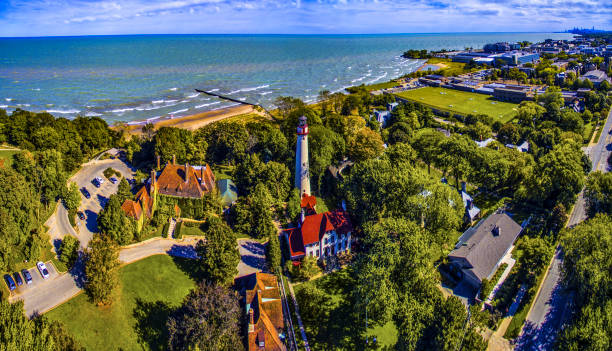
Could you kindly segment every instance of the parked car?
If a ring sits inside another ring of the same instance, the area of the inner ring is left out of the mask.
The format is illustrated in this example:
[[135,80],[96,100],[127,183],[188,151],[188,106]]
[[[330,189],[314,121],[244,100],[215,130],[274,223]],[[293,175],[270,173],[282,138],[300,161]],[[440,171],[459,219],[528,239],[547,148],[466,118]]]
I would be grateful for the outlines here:
[[23,280],[18,272],[14,272],[13,275],[13,276],[15,280],[17,285],[19,286],[23,285]]
[[91,196],[87,189],[84,186],[81,190],[82,194],[84,195],[86,199],[90,199]]
[[37,267],[43,279],[45,279],[49,278],[49,273],[46,266],[43,262],[38,262],[37,265]]
[[31,284],[32,282],[32,277],[30,273],[27,269],[23,269],[21,272],[22,275],[25,280],[26,284]]
[[113,184],[117,184],[118,180],[114,177],[111,177],[110,180]]
[[4,277],[6,283],[10,291],[17,289],[15,283],[13,279],[9,274],[5,274]]
[[78,210],[77,215],[80,220],[84,220],[86,218],[84,213],[81,211],[79,211]]
[[96,177],[95,179],[101,184],[105,183],[104,182],[104,178],[100,177]]
[[98,180],[99,179],[95,178],[92,180],[92,184],[96,187],[98,188],[102,185],[101,184]]

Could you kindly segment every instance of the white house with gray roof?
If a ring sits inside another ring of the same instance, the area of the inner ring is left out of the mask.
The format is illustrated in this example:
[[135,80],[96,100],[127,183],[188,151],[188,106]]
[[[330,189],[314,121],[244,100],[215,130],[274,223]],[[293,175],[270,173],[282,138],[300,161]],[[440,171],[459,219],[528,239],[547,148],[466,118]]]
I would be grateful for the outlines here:
[[518,236],[522,232],[522,227],[513,220],[505,213],[501,212],[497,212],[482,220],[475,225],[464,232],[454,249],[448,256],[450,268],[452,272],[466,282],[476,290],[480,288],[481,283],[483,279],[490,279],[499,266],[503,258],[511,248]]

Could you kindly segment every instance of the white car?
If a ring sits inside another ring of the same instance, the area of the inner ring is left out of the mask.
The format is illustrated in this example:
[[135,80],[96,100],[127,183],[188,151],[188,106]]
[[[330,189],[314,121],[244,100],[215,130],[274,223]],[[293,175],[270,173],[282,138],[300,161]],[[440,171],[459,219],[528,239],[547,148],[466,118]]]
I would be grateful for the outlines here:
[[95,179],[101,184],[105,183],[104,182],[104,179],[101,177],[96,177]]
[[48,270],[46,266],[43,262],[38,262],[37,265],[37,267],[42,277],[45,279],[49,278],[49,274]]

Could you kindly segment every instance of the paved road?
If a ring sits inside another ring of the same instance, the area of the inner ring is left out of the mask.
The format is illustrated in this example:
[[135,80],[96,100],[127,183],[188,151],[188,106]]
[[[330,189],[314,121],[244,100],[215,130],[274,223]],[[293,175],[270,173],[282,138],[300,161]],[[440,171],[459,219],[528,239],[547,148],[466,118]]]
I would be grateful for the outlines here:
[[[53,308],[67,301],[79,293],[80,293],[83,286],[83,266],[77,266],[70,273],[57,274],[50,261],[47,265],[50,271],[50,278],[22,291],[19,295],[14,295],[9,298],[10,303],[19,300],[24,300],[24,308],[27,316],[31,316],[44,313]],[[191,237],[183,240],[168,239],[166,238],[156,238],[122,248],[119,255],[119,260],[124,264],[131,263],[153,255],[162,254],[167,254],[172,256],[192,258],[197,257],[193,248],[198,238]],[[32,272],[33,279],[38,273]]]
[[241,257],[238,267],[238,273],[237,277],[239,277],[261,271],[266,269],[265,252],[265,245],[260,243],[257,241],[249,239],[238,239],[239,252]]
[[[562,248],[557,246],[554,257],[548,269],[547,275],[542,283],[541,289],[527,317],[520,336],[517,341],[516,350],[551,350],[558,331],[568,313],[568,302],[571,302],[566,293],[562,288],[560,275],[563,258]],[[612,110],[611,110],[603,127],[603,131],[597,143],[586,150],[593,163],[592,171],[599,170],[605,172],[610,170],[607,164],[607,159],[612,151],[612,135],[610,131],[612,127]],[[587,218],[584,196],[581,191],[566,226],[573,227]]]

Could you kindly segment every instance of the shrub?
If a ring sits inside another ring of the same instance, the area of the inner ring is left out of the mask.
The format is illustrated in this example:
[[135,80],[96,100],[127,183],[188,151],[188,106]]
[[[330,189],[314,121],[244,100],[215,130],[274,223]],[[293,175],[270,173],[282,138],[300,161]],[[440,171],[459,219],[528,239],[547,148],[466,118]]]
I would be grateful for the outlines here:
[[64,263],[70,268],[76,261],[78,257],[78,253],[80,245],[79,240],[70,235],[65,235],[61,243],[59,252],[60,250],[59,260]]
[[184,222],[181,221],[177,222],[175,227],[173,236],[177,239],[181,239],[182,237],[182,227],[183,223]]

